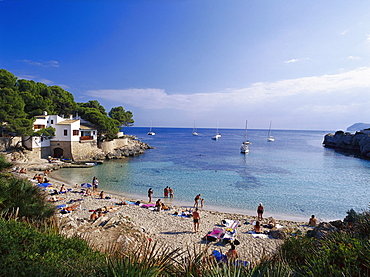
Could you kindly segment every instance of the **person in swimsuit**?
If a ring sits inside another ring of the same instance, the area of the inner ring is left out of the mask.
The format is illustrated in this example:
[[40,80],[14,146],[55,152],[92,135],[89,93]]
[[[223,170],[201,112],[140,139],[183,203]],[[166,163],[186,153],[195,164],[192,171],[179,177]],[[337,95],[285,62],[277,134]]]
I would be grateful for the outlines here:
[[194,207],[194,208],[198,208],[198,202],[200,199],[201,194],[199,194],[195,197],[194,202],[195,200]]
[[149,188],[148,193],[149,203],[153,202],[152,201],[152,198],[153,192],[152,188]]
[[264,210],[264,206],[263,208],[262,203],[260,203],[257,209],[258,220],[261,221],[263,217],[262,217]]
[[193,210],[192,217],[193,215],[194,231],[197,232],[199,231],[200,216],[198,210],[198,208],[196,208],[194,212]]

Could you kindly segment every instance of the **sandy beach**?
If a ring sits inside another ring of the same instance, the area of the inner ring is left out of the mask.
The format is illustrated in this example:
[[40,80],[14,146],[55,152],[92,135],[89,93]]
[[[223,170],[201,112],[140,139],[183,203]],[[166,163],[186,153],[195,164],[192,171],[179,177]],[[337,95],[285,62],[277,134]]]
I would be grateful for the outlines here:
[[[105,192],[105,196],[110,199],[100,199],[99,195],[83,195],[84,189],[73,184],[63,183],[70,192],[54,195],[60,200],[52,203],[61,208],[56,211],[56,216],[61,219],[61,233],[70,234],[72,228],[74,233],[84,237],[95,236],[95,241],[100,242],[101,246],[114,242],[123,241],[122,233],[112,232],[112,228],[97,228],[97,222],[107,221],[111,218],[129,221],[133,229],[140,233],[146,238],[171,249],[181,248],[186,252],[187,246],[204,248],[208,245],[210,254],[215,249],[225,254],[231,245],[223,240],[218,240],[211,242],[204,240],[205,236],[215,228],[221,228],[226,231],[226,227],[221,224],[225,219],[239,222],[234,238],[240,242],[236,247],[240,260],[251,262],[257,261],[265,255],[274,253],[283,240],[275,238],[268,234],[258,235],[250,233],[253,229],[253,222],[257,220],[257,215],[248,215],[220,212],[199,208],[200,218],[199,232],[194,232],[193,221],[192,217],[175,216],[175,212],[180,214],[184,211],[193,209],[192,207],[169,205],[169,210],[159,212],[136,204],[124,205],[117,205],[123,201],[129,203],[138,201],[142,204],[148,204],[148,199],[134,199],[121,195]],[[274,219],[278,227],[273,229],[282,231],[288,236],[298,230],[304,232],[311,229],[305,222]],[[92,212],[101,208],[109,210],[94,223],[89,220]],[[35,174],[44,175],[43,171],[28,170],[27,174],[16,174],[23,178],[32,179]],[[46,176],[55,189],[59,191],[62,183],[52,178],[52,172]],[[62,206],[75,208],[72,212],[61,213]],[[52,199],[53,189],[46,188],[47,198]],[[261,223],[265,227],[272,218],[264,218]],[[261,232],[268,233],[271,229],[263,227]]]

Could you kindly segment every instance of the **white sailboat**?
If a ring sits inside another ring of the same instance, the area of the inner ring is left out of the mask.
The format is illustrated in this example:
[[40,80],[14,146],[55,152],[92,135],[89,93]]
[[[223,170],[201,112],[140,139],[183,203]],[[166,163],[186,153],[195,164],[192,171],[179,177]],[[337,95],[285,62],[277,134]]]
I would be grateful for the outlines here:
[[268,135],[267,141],[269,142],[273,142],[275,140],[273,136],[272,135],[271,130],[271,126],[272,122],[270,120],[270,125]]
[[246,121],[245,134],[244,141],[243,141],[241,146],[240,149],[241,153],[249,153],[249,144],[252,143],[248,140],[247,127],[247,119]]
[[195,122],[194,120],[194,125],[192,133],[193,136],[198,136],[197,128],[196,127]]
[[153,131],[152,130],[152,121],[151,124],[149,132],[148,131],[147,135],[150,135],[153,136],[157,134]]
[[221,134],[219,134],[218,128],[218,124],[217,126],[216,135],[215,135],[210,139],[214,140],[218,140],[221,136]]

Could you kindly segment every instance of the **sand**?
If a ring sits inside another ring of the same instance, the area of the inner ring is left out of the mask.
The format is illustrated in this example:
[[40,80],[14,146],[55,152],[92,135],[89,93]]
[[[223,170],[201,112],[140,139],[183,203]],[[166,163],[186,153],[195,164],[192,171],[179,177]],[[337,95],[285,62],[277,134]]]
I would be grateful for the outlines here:
[[[212,242],[205,241],[204,237],[215,228],[220,228],[227,229],[221,225],[223,219],[239,221],[239,225],[236,229],[235,239],[241,243],[236,246],[240,260],[251,262],[257,261],[265,255],[273,254],[279,246],[283,243],[283,239],[275,239],[270,236],[256,237],[250,232],[253,230],[253,222],[257,220],[257,216],[219,212],[207,210],[207,206],[199,209],[200,217],[200,226],[198,232],[194,232],[193,221],[192,217],[184,217],[172,215],[176,212],[186,211],[193,208],[191,207],[169,205],[170,210],[160,212],[151,210],[138,205],[116,205],[122,201],[131,201],[133,202],[140,201],[142,205],[148,203],[147,200],[139,199],[133,199],[129,197],[112,193],[104,193],[111,199],[99,199],[99,195],[88,196],[84,196],[81,192],[85,191],[80,187],[76,188],[74,184],[65,184],[66,188],[70,190],[69,192],[56,195],[60,200],[54,203],[56,206],[63,205],[69,206],[78,205],[77,209],[69,213],[65,214],[60,213],[60,208],[56,213],[57,217],[61,219],[68,217],[70,221],[79,222],[75,225],[88,224],[92,224],[89,220],[92,213],[91,211],[104,207],[113,207],[112,211],[103,215],[106,217],[122,217],[129,218],[130,222],[140,230],[151,240],[161,243],[172,249],[179,248],[186,251],[187,246],[205,248],[208,244],[210,253],[215,250],[225,253],[230,248],[230,244],[219,240]],[[283,231],[288,234],[293,233],[297,230],[304,232],[311,229],[306,222],[283,220],[275,219],[274,221],[282,227],[278,229]],[[62,185],[60,181],[53,179],[51,172],[47,177],[53,185],[58,191]],[[36,174],[43,174],[43,172],[37,171],[30,171],[26,174],[17,174],[24,178],[31,179]],[[270,219],[265,217],[262,221],[262,225],[266,225]],[[103,238],[108,236],[102,232],[97,235]],[[271,231],[267,228],[262,228],[262,231]],[[82,198],[84,200],[75,201]]]

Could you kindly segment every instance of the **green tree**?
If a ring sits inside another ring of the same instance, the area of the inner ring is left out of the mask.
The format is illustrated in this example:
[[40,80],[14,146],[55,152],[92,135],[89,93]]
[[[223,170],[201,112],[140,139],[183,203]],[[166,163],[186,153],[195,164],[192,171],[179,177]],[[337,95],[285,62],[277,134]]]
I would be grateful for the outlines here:
[[8,71],[4,69],[0,69],[0,88],[9,88],[13,89],[15,87],[17,79],[18,78],[13,75],[15,74],[13,74]]
[[[25,103],[27,103],[24,110],[27,114],[27,118],[32,118],[35,116],[40,115],[45,111],[51,114],[54,112],[53,107],[53,101],[50,96],[48,98],[49,93],[47,92],[48,88],[45,84],[41,83],[37,83],[33,81],[26,80],[20,79],[22,80],[18,80],[18,88],[19,92]],[[42,95],[44,93],[45,97]]]
[[133,115],[130,111],[125,111],[123,107],[122,106],[116,107],[115,107],[110,110],[109,115],[112,118],[116,120],[120,123],[120,126],[132,126],[134,122],[133,117],[132,119]]
[[98,110],[101,114],[106,115],[107,115],[105,108],[96,100],[91,100],[86,103],[78,103],[79,107],[84,108],[90,108]]
[[117,138],[116,137],[119,130],[120,129],[116,126],[119,126],[119,122],[113,119],[108,117],[106,114],[102,114],[98,109],[94,108],[84,108],[83,116],[82,114],[81,117],[91,123],[97,128],[98,134],[100,140]]
[[52,104],[53,110],[55,114],[67,116],[72,115],[76,112],[77,106],[77,105],[72,94],[58,86],[51,86],[50,89],[50,99],[52,100],[53,106]]

